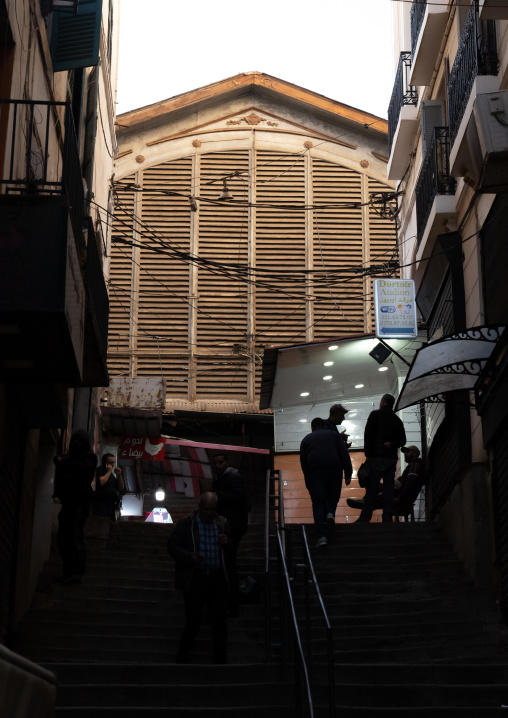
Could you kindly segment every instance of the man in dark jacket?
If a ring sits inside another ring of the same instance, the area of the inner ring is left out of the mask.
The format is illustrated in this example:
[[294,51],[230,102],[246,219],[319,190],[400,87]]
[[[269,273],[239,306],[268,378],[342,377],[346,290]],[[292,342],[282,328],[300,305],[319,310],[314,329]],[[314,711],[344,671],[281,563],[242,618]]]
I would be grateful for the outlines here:
[[348,449],[352,444],[347,443],[348,435],[345,430],[339,433],[338,426],[342,424],[348,411],[344,405],[340,404],[333,404],[330,408],[329,413],[329,417],[325,420],[325,424],[324,428],[330,430],[337,432],[346,443]]
[[237,548],[242,536],[246,533],[248,524],[249,500],[242,478],[238,470],[229,465],[229,459],[227,454],[217,452],[212,458],[212,466],[216,477],[212,483],[212,490],[218,498],[217,513],[226,518],[230,527],[233,553],[236,557]]
[[86,565],[86,557],[84,535],[84,528],[89,511],[92,494],[92,485],[98,460],[92,450],[88,433],[84,430],[76,430],[70,440],[68,454],[55,457],[55,486],[54,497],[59,499],[62,505],[58,518],[57,546],[62,557],[63,564],[64,584],[82,583]]
[[197,509],[177,523],[168,542],[168,552],[176,560],[175,575],[175,587],[184,592],[185,612],[186,620],[176,659],[177,663],[186,663],[204,617],[204,608],[206,604],[212,627],[212,638],[215,663],[227,663],[228,568],[229,558],[231,554],[231,541],[229,527],[225,518],[216,514],[217,497],[209,491],[201,495]]
[[383,522],[392,522],[394,510],[394,482],[399,448],[405,444],[406,438],[404,427],[402,422],[392,410],[396,400],[392,395],[386,394],[381,398],[379,409],[371,412],[366,423],[364,434],[364,451],[369,467],[369,481],[363,509],[358,521],[367,523],[371,520],[381,479],[383,480]]
[[311,496],[314,520],[318,536],[317,547],[327,545],[326,532],[326,522],[334,525],[336,508],[340,497],[343,471],[346,485],[350,485],[352,473],[352,467],[350,458],[343,440],[336,431],[326,429],[324,420],[320,418],[314,418],[311,423],[312,433],[305,436],[300,445],[300,462],[304,474],[306,486]]

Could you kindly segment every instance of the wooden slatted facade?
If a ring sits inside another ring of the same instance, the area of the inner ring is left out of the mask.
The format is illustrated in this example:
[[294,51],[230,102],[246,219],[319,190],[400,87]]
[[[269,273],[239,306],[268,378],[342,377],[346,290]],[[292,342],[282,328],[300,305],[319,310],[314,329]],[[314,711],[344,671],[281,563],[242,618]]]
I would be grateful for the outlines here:
[[[142,169],[121,183],[136,183],[140,191],[118,187],[111,259],[109,365],[111,375],[149,376],[162,374],[167,380],[167,396],[192,402],[213,401],[256,403],[259,398],[261,359],[264,347],[362,334],[371,330],[371,281],[354,269],[384,262],[396,255],[395,222],[382,218],[368,206],[370,192],[391,191],[389,187],[356,170],[312,156],[310,152],[296,154],[254,149],[237,149],[220,152],[200,152]],[[256,275],[256,286],[203,261],[260,268],[277,274],[287,269],[303,271],[289,282]],[[235,200],[246,201],[244,206],[199,202],[198,212],[192,212],[187,198],[167,195],[171,190],[216,201],[222,189],[222,178],[227,175],[228,187]],[[266,203],[309,205],[352,203],[356,206],[302,210],[268,207]],[[173,249],[199,257],[199,262],[174,256]],[[141,245],[130,247],[125,241]]]

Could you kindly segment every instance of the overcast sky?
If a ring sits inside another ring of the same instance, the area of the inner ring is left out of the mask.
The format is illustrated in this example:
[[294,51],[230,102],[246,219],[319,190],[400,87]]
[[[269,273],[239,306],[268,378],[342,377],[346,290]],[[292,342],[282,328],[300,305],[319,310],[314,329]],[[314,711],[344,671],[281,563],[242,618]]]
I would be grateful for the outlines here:
[[202,0],[179,2],[168,0],[121,0],[119,68],[117,114],[163,100],[246,71],[264,72],[341,102],[385,118],[394,80],[391,19],[391,0],[314,0],[310,2],[279,0],[238,0],[234,2]]

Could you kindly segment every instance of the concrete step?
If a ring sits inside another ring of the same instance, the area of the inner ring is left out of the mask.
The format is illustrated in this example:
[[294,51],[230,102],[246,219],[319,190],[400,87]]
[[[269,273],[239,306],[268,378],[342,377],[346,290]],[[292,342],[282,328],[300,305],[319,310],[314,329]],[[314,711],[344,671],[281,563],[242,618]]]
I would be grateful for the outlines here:
[[[416,674],[420,685],[450,685],[487,685],[508,684],[508,659],[504,662],[479,664],[475,663],[449,663],[443,662],[421,663],[404,663],[364,664],[360,669],[357,664],[335,662],[335,683],[362,686],[366,683],[373,686],[392,684],[395,675],[402,686],[414,682]],[[197,684],[203,680],[203,665],[163,663],[143,664],[111,662],[107,669],[107,682],[124,684],[141,683],[175,685],[183,683]],[[230,662],[228,666],[206,665],[206,679],[209,683],[240,682],[278,682],[283,680],[283,670],[279,663],[258,663],[241,665]],[[105,682],[105,665],[97,662],[91,663],[64,662],[60,663],[44,663],[43,667],[55,674],[60,685]],[[312,662],[314,679],[318,685],[324,685],[327,678],[326,662],[320,662],[316,656]]]
[[144,684],[163,684],[167,686],[185,684],[197,685],[205,679],[207,683],[220,684],[227,682],[231,684],[251,682],[255,683],[282,682],[282,669],[280,664],[264,663],[241,664],[230,662],[227,666],[208,664],[204,673],[203,665],[177,664],[166,662],[139,665],[134,663],[120,663],[112,661],[107,667],[98,662],[88,663],[81,662],[43,663],[45,667],[56,675],[59,685],[75,684],[80,685],[86,683],[99,684],[104,683],[106,675],[109,683],[126,685],[139,683]]
[[[153,707],[149,706],[112,708],[108,707],[93,707],[93,718],[120,718],[125,715],[131,718],[145,718],[149,716],[163,716],[167,718],[218,718],[225,716],[232,718],[259,718],[260,713],[265,718],[281,718],[281,715],[290,716],[295,715],[293,701],[286,706],[259,705],[253,706],[231,707],[227,705],[200,707],[172,707],[171,705],[162,707]],[[57,718],[68,718],[89,717],[91,708],[87,707],[63,707],[56,710]]]
[[[106,664],[115,663],[146,663],[151,664],[159,662],[166,663],[174,663],[176,653],[177,639],[175,638],[174,643],[167,643],[166,647],[159,650],[151,648],[151,640],[146,640],[144,648],[121,651],[114,645],[104,649],[90,649],[62,647],[58,648],[44,645],[39,648],[31,646],[25,652],[19,651],[24,656],[37,663],[61,662],[66,661],[84,663],[92,663],[97,662]],[[244,641],[240,641],[237,646],[233,643],[228,651],[228,659],[229,663],[246,664],[265,661],[264,643],[258,642],[246,646]],[[192,656],[192,663],[199,664],[207,664],[212,662],[211,639],[202,643],[202,651],[198,642]],[[200,632],[200,636],[205,635]]]
[[291,685],[278,683],[230,682],[223,684],[210,684],[208,676],[203,675],[198,683],[185,683],[168,687],[165,683],[157,684],[110,684],[106,685],[88,684],[73,684],[61,686],[58,691],[58,706],[100,707],[136,707],[141,708],[149,704],[151,708],[163,707],[168,708],[204,708],[208,706],[235,708],[241,712],[245,706],[254,707],[273,706],[284,707],[290,705],[293,699],[294,689]]

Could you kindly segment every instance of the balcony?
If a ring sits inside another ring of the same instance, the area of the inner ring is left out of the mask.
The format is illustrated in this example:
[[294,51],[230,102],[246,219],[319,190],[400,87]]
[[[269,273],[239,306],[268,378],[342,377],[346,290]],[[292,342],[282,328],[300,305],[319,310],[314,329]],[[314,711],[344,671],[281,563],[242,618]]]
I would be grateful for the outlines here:
[[415,190],[416,198],[417,233],[417,262],[423,257],[430,256],[433,244],[437,235],[446,231],[447,223],[456,220],[456,206],[455,197],[456,179],[450,175],[449,160],[449,132],[447,127],[435,127],[431,141],[422,164]]
[[408,156],[412,149],[418,126],[418,115],[417,110],[418,96],[416,88],[409,84],[409,75],[411,67],[411,52],[401,52],[392,94],[388,111],[389,141],[390,155],[388,166],[388,179],[401,179],[408,164]]
[[508,0],[480,0],[479,5],[480,20],[504,20],[508,19]]
[[86,213],[81,167],[70,107],[65,103],[22,101],[0,101],[0,129],[4,142],[0,143],[0,202],[0,337],[0,379],[28,383],[53,383],[66,386],[103,386],[108,384],[106,360],[109,303],[92,220]]
[[85,301],[85,290],[66,197],[56,196],[8,194],[0,196],[0,337],[0,381],[23,382],[51,382],[71,386],[79,385],[82,377]]
[[424,86],[430,84],[448,19],[448,0],[435,0],[431,3],[427,3],[426,0],[413,0],[410,13],[411,24],[412,67],[410,81],[413,86]]
[[451,172],[456,176],[463,175],[465,145],[467,144],[467,131],[477,94],[497,91],[498,87],[497,75],[499,66],[497,51],[495,20],[480,20],[478,0],[474,0],[466,21],[450,76],[447,88],[450,136],[452,150],[450,160]]
[[36,195],[61,195],[66,197],[76,244],[80,253],[84,250],[84,239],[83,230],[85,197],[78,148],[70,104],[61,102],[42,102],[18,100],[0,100],[0,128],[6,135],[5,148],[0,141],[0,190],[7,194]]
[[88,216],[88,236],[85,269],[85,284],[86,294],[84,340],[83,371],[82,386],[108,386],[109,380],[107,365],[107,344],[108,334],[109,300],[92,219]]

